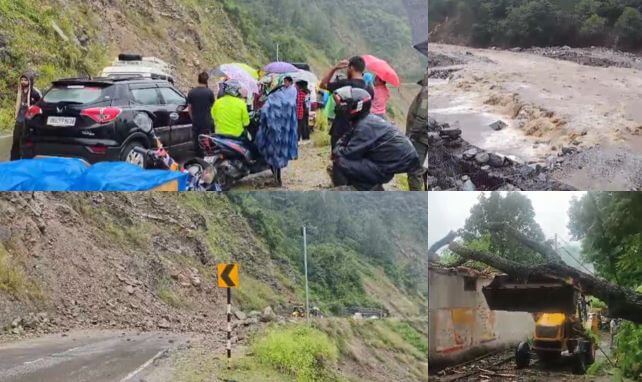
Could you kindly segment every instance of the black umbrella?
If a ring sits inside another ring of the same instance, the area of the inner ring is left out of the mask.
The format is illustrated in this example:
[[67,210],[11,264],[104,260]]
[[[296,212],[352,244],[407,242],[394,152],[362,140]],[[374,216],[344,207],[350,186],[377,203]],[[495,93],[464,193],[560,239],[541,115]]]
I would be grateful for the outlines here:
[[427,57],[428,55],[428,40],[424,40],[426,41],[419,43],[415,45],[414,46],[415,49]]

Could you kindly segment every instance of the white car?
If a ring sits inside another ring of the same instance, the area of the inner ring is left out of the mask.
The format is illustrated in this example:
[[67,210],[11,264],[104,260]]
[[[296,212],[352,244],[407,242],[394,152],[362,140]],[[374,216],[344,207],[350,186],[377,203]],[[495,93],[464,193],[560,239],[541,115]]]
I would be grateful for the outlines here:
[[109,66],[103,69],[100,76],[110,78],[137,77],[166,80],[174,84],[173,68],[171,65],[155,57],[144,57],[134,54],[120,54],[116,60]]

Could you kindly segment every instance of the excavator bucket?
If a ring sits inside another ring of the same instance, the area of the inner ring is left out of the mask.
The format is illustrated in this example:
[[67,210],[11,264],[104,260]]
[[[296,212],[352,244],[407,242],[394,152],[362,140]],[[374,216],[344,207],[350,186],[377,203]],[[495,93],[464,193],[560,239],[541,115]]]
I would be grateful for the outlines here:
[[508,275],[497,275],[490,284],[481,289],[491,310],[512,311],[517,311],[535,313],[563,313],[572,314],[576,312],[577,290],[572,286],[562,281],[550,278],[530,278],[525,281],[515,279]]

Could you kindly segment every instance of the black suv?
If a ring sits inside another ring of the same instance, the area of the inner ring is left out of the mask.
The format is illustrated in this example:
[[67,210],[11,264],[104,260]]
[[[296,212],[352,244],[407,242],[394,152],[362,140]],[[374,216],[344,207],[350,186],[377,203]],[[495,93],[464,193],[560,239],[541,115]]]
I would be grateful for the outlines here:
[[30,158],[38,155],[76,157],[84,159],[91,163],[102,161],[126,161],[144,168],[146,158],[134,149],[138,147],[152,148],[154,133],[173,156],[195,150],[192,134],[192,123],[186,108],[186,100],[183,94],[166,81],[135,78],[97,78],[93,79],[65,79],[53,82],[40,101],[29,108],[26,114],[26,127],[21,146],[23,158]]

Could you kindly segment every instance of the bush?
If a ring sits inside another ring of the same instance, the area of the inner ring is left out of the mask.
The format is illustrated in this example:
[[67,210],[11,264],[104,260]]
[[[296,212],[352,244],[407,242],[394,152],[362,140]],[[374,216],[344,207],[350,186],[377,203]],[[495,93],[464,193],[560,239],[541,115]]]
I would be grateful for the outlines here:
[[616,352],[618,365],[626,377],[629,377],[638,380],[642,379],[642,325],[637,325],[630,322],[624,322],[619,329],[616,339]]
[[318,330],[302,325],[292,327],[282,328],[273,328],[268,330],[266,335],[256,341],[253,345],[253,350],[259,362],[292,376],[298,381],[336,381],[330,367],[338,358],[338,349],[326,334]]

